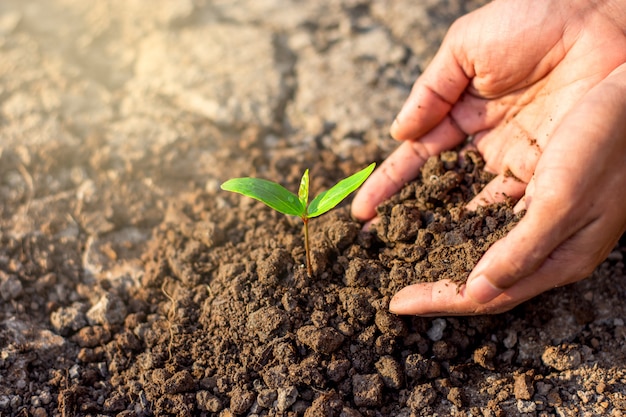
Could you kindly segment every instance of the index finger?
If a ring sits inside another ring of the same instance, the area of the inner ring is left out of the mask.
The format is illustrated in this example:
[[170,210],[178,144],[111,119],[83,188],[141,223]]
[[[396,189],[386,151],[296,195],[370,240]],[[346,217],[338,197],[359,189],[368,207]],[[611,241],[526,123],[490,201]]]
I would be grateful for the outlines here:
[[409,96],[394,121],[390,130],[391,136],[398,140],[411,140],[418,139],[435,127],[446,117],[461,95],[467,88],[473,75],[466,72],[460,62],[456,52],[454,31],[451,27],[449,34],[444,40],[441,47],[422,75],[416,81]]
[[354,198],[352,205],[352,215],[359,220],[368,220],[374,217],[376,213],[376,206],[393,195],[407,183],[417,177],[421,168],[430,156],[436,155],[461,143],[466,136],[448,116],[437,126],[417,141],[405,141],[381,164],[361,187]]

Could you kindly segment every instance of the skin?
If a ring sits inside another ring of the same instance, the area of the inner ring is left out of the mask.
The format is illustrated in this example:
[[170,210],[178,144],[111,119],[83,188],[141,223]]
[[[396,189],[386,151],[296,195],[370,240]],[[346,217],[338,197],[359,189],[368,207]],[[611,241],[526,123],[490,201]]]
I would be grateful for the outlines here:
[[352,215],[365,222],[375,217],[375,207],[415,177],[428,157],[454,147],[473,137],[464,147],[477,149],[486,161],[486,169],[498,175],[467,205],[470,210],[480,205],[501,201],[508,196],[519,200],[515,210],[526,210],[524,217],[512,231],[488,250],[468,277],[467,285],[460,288],[445,281],[411,285],[398,292],[389,305],[393,313],[428,316],[485,314],[505,311],[549,289],[578,281],[586,277],[606,258],[626,228],[626,1],[497,0],[455,21],[435,57],[416,83],[391,128],[391,135],[402,143],[380,166],[362,187],[352,203]]

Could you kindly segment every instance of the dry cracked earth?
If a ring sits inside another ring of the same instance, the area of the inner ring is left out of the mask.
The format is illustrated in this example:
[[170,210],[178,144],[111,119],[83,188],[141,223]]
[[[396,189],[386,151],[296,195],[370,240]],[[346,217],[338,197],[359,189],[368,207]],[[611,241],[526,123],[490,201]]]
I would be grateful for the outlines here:
[[219,191],[219,184],[230,177],[251,175],[272,179],[293,188],[306,167],[311,169],[313,191],[318,192],[372,161],[381,161],[395,146],[386,129],[453,21],[485,1],[289,0],[98,0],[2,0],[0,10],[0,416],[336,416],[621,416],[626,412],[625,239],[587,280],[542,295],[509,312],[495,316],[421,318],[395,316],[386,311],[391,295],[409,282],[447,278],[462,281],[489,244],[512,228],[517,220],[506,205],[464,214],[462,207],[489,178],[478,155],[463,159],[451,151],[429,161],[422,175],[378,210],[383,221],[369,233],[349,217],[346,205],[312,223],[314,277],[306,277],[299,219],[283,218],[258,203]]

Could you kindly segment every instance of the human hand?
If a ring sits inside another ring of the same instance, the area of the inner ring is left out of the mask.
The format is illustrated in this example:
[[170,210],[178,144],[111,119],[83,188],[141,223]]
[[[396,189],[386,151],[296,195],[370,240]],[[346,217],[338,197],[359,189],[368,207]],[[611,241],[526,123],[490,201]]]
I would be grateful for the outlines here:
[[474,137],[468,147],[475,147],[484,157],[487,170],[498,174],[467,207],[471,210],[478,205],[500,201],[508,197],[521,198],[515,209],[527,209],[524,217],[512,231],[488,250],[469,276],[467,285],[457,293],[456,286],[443,282],[417,284],[404,288],[391,300],[390,309],[397,314],[437,315],[490,313],[504,311],[548,289],[583,279],[606,257],[626,228],[625,196],[626,181],[626,7],[618,2],[603,2],[554,0],[545,2],[504,0],[494,2],[458,20],[451,28],[434,60],[418,80],[391,129],[392,136],[404,142],[364,184],[352,205],[353,216],[363,220],[373,218],[376,205],[394,193],[416,176],[427,158],[462,143],[469,134]]

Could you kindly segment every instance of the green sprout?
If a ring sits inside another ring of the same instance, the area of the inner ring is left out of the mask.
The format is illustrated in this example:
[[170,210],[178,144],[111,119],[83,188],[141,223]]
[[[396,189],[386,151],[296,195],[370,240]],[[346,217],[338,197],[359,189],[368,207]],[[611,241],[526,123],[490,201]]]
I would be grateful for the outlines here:
[[355,190],[360,187],[374,170],[375,162],[366,168],[340,181],[332,187],[318,195],[309,203],[309,172],[307,168],[302,176],[297,196],[279,184],[268,180],[248,177],[231,179],[225,182],[220,186],[224,190],[239,193],[262,202],[271,208],[281,213],[300,217],[304,224],[304,235],[307,271],[308,275],[312,277],[312,268],[311,264],[308,225],[309,219],[319,216],[331,210]]

